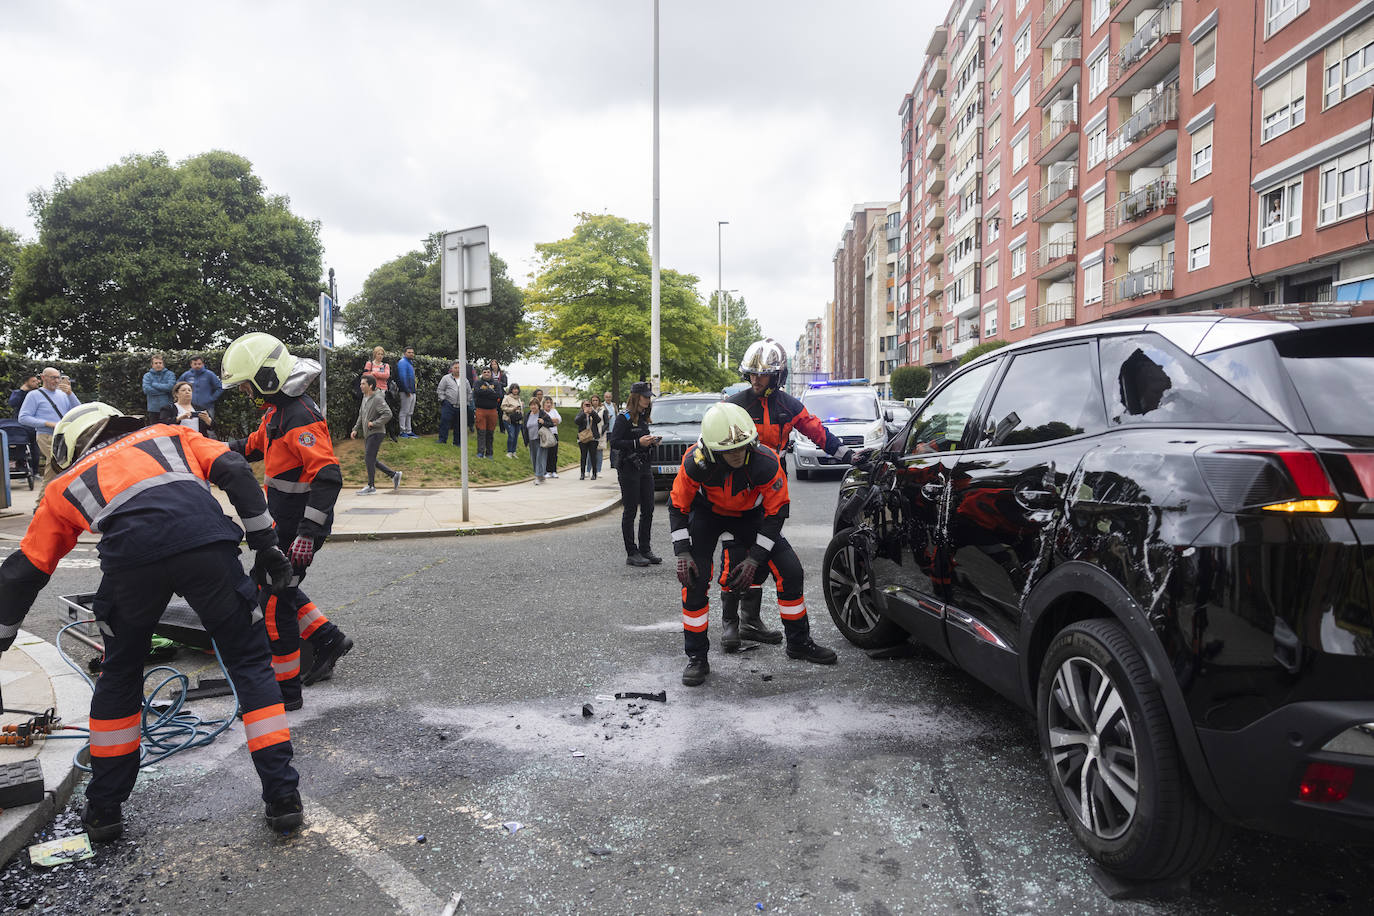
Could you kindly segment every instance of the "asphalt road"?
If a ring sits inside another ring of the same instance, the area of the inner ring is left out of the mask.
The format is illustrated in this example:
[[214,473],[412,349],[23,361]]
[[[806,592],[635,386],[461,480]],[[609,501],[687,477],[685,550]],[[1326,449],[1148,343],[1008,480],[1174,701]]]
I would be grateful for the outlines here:
[[[778,646],[713,659],[705,687],[683,688],[678,588],[669,564],[645,570],[623,566],[616,513],[572,528],[500,536],[327,545],[305,583],[316,602],[358,642],[330,682],[306,690],[306,708],[290,717],[309,821],[291,838],[274,837],[264,827],[256,780],[238,730],[144,772],[126,809],[127,837],[85,862],[39,872],[20,858],[0,875],[0,907],[59,913],[438,913],[455,892],[462,893],[461,913],[1136,913],[1364,913],[1374,893],[1366,852],[1238,833],[1217,865],[1195,878],[1186,897],[1113,903],[1098,889],[1053,800],[1028,716],[929,653],[878,662],[844,643],[829,620],[817,582],[836,490],[834,479],[793,484],[793,515],[785,527],[809,574],[808,598],[815,638],[839,651],[839,665],[827,668],[787,660]],[[61,567],[25,626],[51,640],[58,626],[56,595],[93,589],[98,574],[91,551],[82,551]],[[626,691],[667,691],[667,704],[614,700]],[[666,508],[655,515],[659,552],[668,554]],[[81,829],[69,810],[50,831],[63,836]],[[209,716],[223,713],[223,699],[196,703]]]

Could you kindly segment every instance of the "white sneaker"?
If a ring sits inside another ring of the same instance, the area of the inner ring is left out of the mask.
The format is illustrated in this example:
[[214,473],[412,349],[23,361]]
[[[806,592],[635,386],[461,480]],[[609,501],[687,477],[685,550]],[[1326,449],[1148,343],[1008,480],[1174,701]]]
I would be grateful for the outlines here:
[[555,472],[551,472],[546,475],[551,478],[557,478],[558,476],[559,475]]
[[543,482],[543,478],[539,477],[535,477],[533,482],[537,485],[541,485]]
[[357,495],[372,495],[378,492],[374,486],[369,485],[357,491]]
[[393,491],[398,490],[401,482],[403,472],[397,470],[392,477],[393,483]]

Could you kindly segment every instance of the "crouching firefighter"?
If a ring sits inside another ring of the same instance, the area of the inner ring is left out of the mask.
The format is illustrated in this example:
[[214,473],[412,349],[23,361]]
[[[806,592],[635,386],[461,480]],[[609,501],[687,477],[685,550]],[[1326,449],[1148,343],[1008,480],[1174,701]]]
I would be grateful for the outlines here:
[[[236,388],[251,397],[264,415],[257,430],[246,438],[233,441],[228,447],[251,461],[264,460],[267,504],[277,525],[278,544],[291,560],[295,571],[287,587],[274,593],[264,589],[260,593],[277,678],[288,710],[302,706],[301,687],[331,677],[336,661],[351,650],[354,642],[325,616],[298,586],[331,530],[335,502],[342,485],[341,469],[335,456],[325,416],[304,391],[322,370],[315,360],[296,359],[278,339],[265,333],[249,333],[234,340],[224,352],[221,376],[225,389]],[[314,651],[313,664],[302,676],[300,660],[300,640],[308,639]]]
[[836,653],[812,641],[804,598],[802,565],[781,531],[789,509],[787,478],[774,451],[758,444],[757,429],[748,414],[736,404],[714,404],[703,417],[700,442],[686,453],[675,479],[669,500],[670,527],[679,580],[682,585],[684,643],[688,661],[681,680],[685,686],[700,686],[709,672],[707,635],[712,557],[721,534],[729,531],[735,540],[727,557],[722,602],[725,612],[723,645],[728,652],[739,648],[738,595],[761,584],[771,570],[775,579],[788,657],[823,664],[834,664]]
[[[62,473],[50,484],[16,552],[0,566],[0,652],[11,645],[20,623],[63,556],[70,552],[82,531],[98,531],[102,578],[91,606],[104,637],[105,657],[90,706],[91,776],[82,820],[92,840],[107,842],[123,833],[121,808],[135,785],[140,761],[144,666],[154,629],[174,592],[185,598],[218,648],[238,695],[249,751],[261,783],[268,824],[275,830],[295,829],[304,821],[286,716],[256,604],[256,588],[239,563],[238,545],[245,532],[250,548],[257,550],[254,577],[284,585],[292,575],[289,561],[276,544],[272,518],[247,462],[224,445],[184,426],[156,425],[144,428],[142,419],[124,416],[106,404],[95,402],[74,408],[54,427],[51,460]],[[243,530],[225,516],[207,483],[223,489],[243,522]]]

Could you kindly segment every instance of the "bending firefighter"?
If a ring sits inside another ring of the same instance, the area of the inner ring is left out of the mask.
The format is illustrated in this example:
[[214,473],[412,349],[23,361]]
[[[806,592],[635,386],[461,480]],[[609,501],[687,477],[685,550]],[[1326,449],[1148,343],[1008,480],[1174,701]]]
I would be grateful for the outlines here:
[[[295,358],[279,340],[265,333],[250,333],[235,339],[224,352],[221,375],[225,389],[236,387],[253,399],[264,414],[258,429],[245,439],[234,440],[228,447],[252,461],[264,460],[267,504],[277,525],[278,544],[291,560],[295,572],[286,588],[273,592],[263,589],[259,596],[272,649],[272,662],[288,710],[302,706],[301,687],[331,677],[335,662],[350,651],[354,642],[324,616],[299,587],[314,556],[330,533],[334,506],[343,481],[323,413],[304,392],[321,371],[317,361]],[[299,641],[308,639],[314,651],[314,662],[302,678]]]
[[686,453],[672,487],[669,509],[671,533],[683,603],[684,647],[689,660],[681,679],[686,686],[700,686],[709,672],[707,631],[712,558],[717,540],[727,531],[734,535],[724,554],[722,605],[725,610],[725,630],[722,642],[727,652],[739,648],[739,633],[730,610],[738,608],[738,595],[753,587],[755,594],[770,571],[774,575],[789,657],[822,664],[834,664],[836,653],[812,641],[803,593],[803,573],[799,558],[780,532],[789,510],[787,479],[775,452],[758,444],[758,433],[749,415],[739,405],[724,403],[711,406],[703,420],[700,442]]
[[[123,833],[122,807],[135,785],[140,761],[144,666],[153,631],[174,592],[184,597],[215,641],[238,695],[249,752],[260,780],[268,824],[275,830],[294,829],[304,821],[286,716],[255,601],[257,589],[245,574],[237,554],[243,533],[257,556],[253,572],[258,580],[284,586],[292,573],[288,559],[276,545],[271,514],[248,464],[224,445],[184,426],[155,425],[144,428],[142,418],[126,417],[105,403],[93,402],[70,410],[53,430],[52,462],[63,471],[49,486],[17,551],[0,566],[0,652],[11,645],[24,615],[83,531],[98,531],[102,577],[91,607],[104,637],[105,659],[91,700],[90,731],[91,776],[82,820],[92,840],[111,841]],[[243,530],[226,517],[208,488],[209,482],[225,491],[244,524]]]
[[[788,374],[787,356],[783,346],[769,337],[750,344],[742,358],[739,369],[742,380],[751,385],[726,400],[744,409],[754,422],[760,442],[777,452],[786,475],[786,452],[794,428],[830,455],[842,461],[852,460],[857,454],[826,429],[820,420],[809,412],[799,400],[783,390]],[[761,586],[755,586],[740,598],[740,633],[744,638],[771,643],[778,643],[782,637],[777,631],[764,628],[759,620],[761,601]],[[726,607],[727,627],[733,609]],[[722,556],[731,549],[727,541]]]

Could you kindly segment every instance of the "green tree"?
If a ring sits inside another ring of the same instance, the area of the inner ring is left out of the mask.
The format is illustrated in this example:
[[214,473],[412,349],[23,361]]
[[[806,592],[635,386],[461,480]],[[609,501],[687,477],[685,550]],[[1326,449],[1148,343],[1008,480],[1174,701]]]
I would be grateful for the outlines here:
[[15,320],[11,297],[12,279],[21,255],[22,243],[18,234],[0,226],[0,346],[7,344],[8,329],[12,327]]
[[959,365],[961,366],[970,362],[985,353],[1007,346],[1009,342],[1004,340],[996,339],[977,344],[968,350],[959,360]]
[[[721,329],[722,335],[728,327],[728,352],[725,362],[725,367],[733,372],[739,365],[748,346],[765,336],[758,322],[749,315],[747,304],[743,297],[735,297],[726,292],[724,323]],[[707,307],[713,318],[717,313],[718,293],[712,292],[708,300]]]
[[890,377],[891,391],[894,398],[902,400],[923,395],[928,390],[931,374],[929,367],[911,365],[912,366],[900,366],[892,370]]
[[[624,381],[649,377],[651,354],[651,262],[648,247],[649,226],[611,215],[582,213],[571,237],[535,246],[541,260],[528,296],[544,364],[574,380],[604,380],[619,402]],[[663,378],[712,391],[722,386],[725,373],[716,365],[717,335],[714,318],[696,292],[698,277],[660,268],[660,355]]]
[[266,331],[291,342],[307,338],[317,307],[322,258],[318,224],[292,214],[287,197],[268,194],[246,158],[214,150],[171,166],[163,153],[129,156],[113,167],[70,181],[60,175],[51,190],[32,193],[29,204],[39,232],[37,243],[24,249],[15,273],[12,296],[17,320],[12,337],[17,348],[92,359],[100,352],[127,348],[195,349],[219,346],[249,330]]
[[[458,351],[457,311],[440,308],[440,257],[443,233],[434,233],[426,240],[425,247],[405,254],[378,267],[365,279],[362,291],[345,306],[342,317],[345,329],[351,339],[368,347],[380,345],[392,353],[400,353],[405,346],[414,346],[419,354],[456,356]],[[472,361],[496,359],[505,364],[521,356],[534,342],[524,318],[524,294],[508,276],[506,263],[493,253],[490,259],[492,283],[492,303],[488,306],[464,309],[467,326],[467,354]]]

